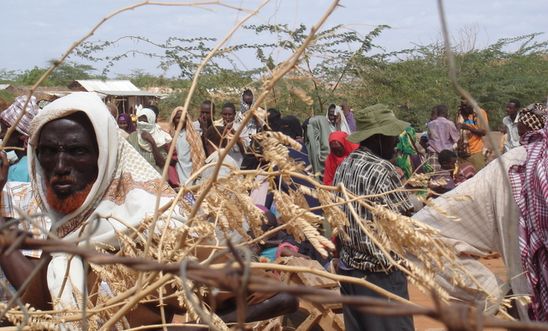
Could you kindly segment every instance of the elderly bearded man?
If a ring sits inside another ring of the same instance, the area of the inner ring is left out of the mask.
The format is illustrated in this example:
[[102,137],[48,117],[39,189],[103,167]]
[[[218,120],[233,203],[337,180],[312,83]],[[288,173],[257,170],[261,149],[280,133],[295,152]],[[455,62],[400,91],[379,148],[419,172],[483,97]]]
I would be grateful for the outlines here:
[[[174,191],[164,182],[156,171],[127,141],[119,137],[116,123],[99,97],[92,93],[79,92],[68,95],[49,104],[32,122],[28,154],[31,173],[31,184],[6,185],[7,167],[3,166],[0,173],[0,188],[4,188],[1,203],[3,218],[22,218],[12,207],[16,206],[34,216],[30,225],[26,220],[20,223],[29,230],[41,229],[43,239],[49,228],[49,236],[69,241],[85,242],[88,237],[91,247],[105,247],[100,245],[105,244],[115,249],[120,248],[116,232],[129,232],[138,227],[144,218],[155,212],[155,195],[160,192],[161,198],[160,205],[164,205],[175,197]],[[46,265],[23,293],[21,300],[39,309],[72,310],[82,309],[79,301],[84,290],[88,292],[90,301],[96,300],[98,293],[111,294],[110,284],[100,281],[100,276],[91,271],[84,288],[84,264],[80,257],[63,253],[45,254],[38,252],[15,251],[9,255],[0,256],[0,263],[9,281],[18,289],[28,277],[39,259],[46,259]],[[156,305],[141,304],[125,315],[126,325],[135,326],[161,323],[160,310]],[[269,318],[280,311],[271,306],[284,296],[276,295],[248,308],[248,319]],[[166,319],[170,321],[178,307],[176,303],[167,302]],[[80,325],[76,322],[63,325],[64,329],[80,329]],[[233,315],[230,311],[224,317],[231,321]]]

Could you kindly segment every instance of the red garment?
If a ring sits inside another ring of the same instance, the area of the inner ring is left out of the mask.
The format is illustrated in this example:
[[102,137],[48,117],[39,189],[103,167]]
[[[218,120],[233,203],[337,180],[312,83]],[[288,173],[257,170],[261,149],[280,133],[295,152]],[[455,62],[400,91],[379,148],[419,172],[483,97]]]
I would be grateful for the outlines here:
[[329,139],[329,144],[333,141],[337,141],[343,145],[344,151],[344,155],[340,157],[335,155],[331,150],[325,162],[325,166],[323,182],[326,185],[332,185],[332,184],[336,170],[339,166],[349,154],[359,147],[359,144],[355,144],[348,141],[346,138],[348,135],[347,133],[340,131],[335,131],[330,134]]

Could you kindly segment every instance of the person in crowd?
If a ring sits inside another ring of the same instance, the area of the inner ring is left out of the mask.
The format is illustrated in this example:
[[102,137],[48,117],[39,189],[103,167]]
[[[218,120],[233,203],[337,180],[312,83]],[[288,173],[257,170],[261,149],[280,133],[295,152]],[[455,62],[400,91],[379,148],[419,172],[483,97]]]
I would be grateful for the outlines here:
[[332,131],[329,121],[326,116],[318,115],[307,120],[305,128],[305,143],[308,153],[310,164],[312,168],[312,172],[316,175],[322,175],[324,172],[325,161],[329,153],[329,135]]
[[342,131],[348,134],[352,133],[349,126],[346,118],[341,108],[341,107],[334,105],[336,104],[331,104],[328,109],[326,116],[329,121],[330,130],[331,132],[336,131]]
[[[197,182],[205,182],[214,175],[214,165],[218,162],[220,151],[224,149],[228,143],[228,139],[222,135],[226,131],[224,127],[211,126],[205,133],[206,145],[206,149],[205,149],[207,157],[204,164],[210,166],[202,171]],[[228,176],[232,170],[237,170],[240,166],[236,160],[228,153],[223,160],[222,166],[221,166],[218,177],[220,178]]]
[[303,128],[299,120],[295,115],[289,115],[282,118],[280,126],[280,131],[285,134],[289,136],[302,144],[304,144]]
[[160,109],[155,105],[150,105],[145,108],[147,108],[153,111],[155,115],[155,123],[157,123],[159,119],[160,113]]
[[[353,143],[359,143],[360,147],[353,152],[341,163],[336,172],[333,185],[343,184],[349,192],[359,196],[373,194],[380,196],[374,202],[399,213],[409,215],[413,208],[407,193],[397,190],[402,184],[394,166],[388,161],[393,159],[397,136],[408,127],[409,123],[399,120],[386,105],[377,104],[355,112],[357,131],[349,136],[348,140]],[[359,278],[365,278],[370,282],[386,290],[405,298],[409,298],[406,276],[389,262],[385,256],[366,234],[362,232],[358,222],[376,222],[372,214],[354,201],[351,205],[361,218],[357,220],[349,207],[345,204],[342,208],[349,222],[345,229],[348,236],[340,236],[340,256],[338,272],[343,275]],[[346,330],[414,330],[412,317],[384,317],[360,312],[347,305],[342,305]],[[344,295],[364,295],[378,298],[380,295],[366,287],[342,282],[340,292]]]
[[[546,267],[548,263],[548,251],[545,244],[548,231],[548,142],[548,126],[535,131],[531,131],[521,138],[522,146],[515,147],[488,165],[477,175],[435,200],[435,207],[426,207],[412,217],[417,220],[427,224],[440,231],[440,240],[455,248],[459,263],[480,283],[470,282],[469,289],[459,290],[443,280],[443,270],[437,282],[448,290],[451,295],[476,305],[490,307],[489,312],[494,313],[493,309],[497,309],[500,301],[510,288],[514,297],[527,296],[531,297],[531,305],[516,299],[516,304],[520,320],[530,320],[548,321],[548,275]],[[478,257],[486,256],[496,251],[501,254],[508,273],[507,283],[501,284],[496,275],[479,261]],[[454,217],[458,218],[459,222],[454,222]]]
[[462,100],[459,109],[460,115],[457,126],[461,131],[461,138],[459,142],[459,157],[462,157],[474,165],[476,172],[480,170],[486,165],[486,160],[483,151],[485,146],[482,138],[487,134],[488,123],[488,119],[486,111],[480,108],[479,112],[481,119],[477,116],[472,107],[466,100]]
[[504,117],[502,121],[505,128],[507,140],[505,141],[504,148],[504,153],[520,145],[520,137],[519,135],[516,121],[517,115],[521,107],[520,101],[516,99],[510,99],[506,105],[507,116]]
[[521,138],[527,133],[539,130],[544,127],[548,118],[548,109],[546,106],[539,103],[535,103],[528,106],[520,110],[516,120],[517,124],[518,133]]
[[[221,114],[223,122],[223,126],[222,126],[225,131],[220,132],[223,137],[231,139],[238,128],[240,124],[235,121],[236,117],[236,110],[234,104],[229,102],[224,104],[222,110]],[[245,151],[244,144],[244,138],[249,136],[245,133],[243,131],[234,147],[229,152],[230,155],[238,165],[238,169],[240,167],[243,161]],[[206,140],[206,149],[207,151],[208,145]]]
[[200,110],[197,120],[193,122],[193,126],[195,130],[201,137],[206,130],[213,125],[215,114],[215,104],[210,100],[206,100],[201,103]]
[[416,132],[414,128],[408,127],[399,135],[396,147],[396,156],[394,164],[397,168],[402,170],[403,178],[408,179],[412,176],[413,173],[424,173],[431,172],[432,168],[429,162],[426,162],[426,158],[423,154],[419,152],[415,142],[416,140]]
[[440,169],[438,161],[437,163],[438,154],[443,150],[454,150],[454,146],[459,142],[460,135],[454,123],[448,119],[448,106],[441,104],[433,107],[432,113],[436,115],[431,117],[435,118],[428,122],[427,126],[428,138],[428,152],[430,161],[436,171]]
[[325,169],[323,179],[323,183],[326,185],[332,185],[334,176],[338,166],[342,163],[347,156],[360,146],[358,144],[354,144],[350,142],[346,139],[349,135],[344,132],[340,131],[333,131],[329,136],[329,142],[330,152],[326,160],[325,165]]
[[170,134],[173,138],[173,141],[176,145],[175,151],[173,155],[173,167],[168,177],[169,181],[172,186],[177,186],[184,185],[193,173],[197,172],[205,163],[205,153],[201,137],[191,124],[188,114],[186,121],[176,138],[175,136],[176,129],[181,119],[183,111],[183,107],[176,107],[172,112],[170,119]]
[[123,137],[127,139],[128,136],[136,130],[134,124],[131,119],[131,116],[125,113],[123,113],[118,116],[117,121],[118,127],[119,127]]
[[348,105],[348,103],[345,99],[341,104],[340,106],[347,121],[348,125],[349,128],[351,132],[355,132],[356,130],[356,123],[353,112],[352,108]]
[[274,108],[269,108],[267,111],[267,117],[268,125],[272,131],[281,131],[282,117],[280,111]]
[[130,144],[161,174],[166,160],[168,146],[172,139],[170,135],[159,128],[159,127],[156,123],[156,116],[153,110],[146,108],[142,108],[137,111],[137,130],[129,135],[127,139]]
[[[249,89],[245,89],[242,94],[240,101],[240,110],[236,113],[235,120],[237,126],[240,126],[243,121],[246,114],[253,106],[254,98],[253,92]],[[261,129],[260,121],[255,115],[246,125],[242,132],[241,137],[243,143],[246,147],[251,145],[251,137],[255,134]]]
[[457,164],[457,154],[450,150],[443,150],[438,154],[438,159],[441,169],[438,171],[430,178],[429,187],[431,189],[437,194],[443,194],[455,188],[457,184],[456,184],[455,180]]
[[[7,148],[7,154],[10,165],[7,180],[19,182],[30,182],[27,154],[27,145],[31,120],[37,115],[40,110],[36,102],[36,98],[32,96],[27,104],[26,111],[23,108],[28,98],[27,96],[18,96],[15,100],[9,107],[0,114],[0,139]],[[20,121],[18,122],[8,140],[5,140],[6,134],[9,129],[14,126],[24,111],[24,114]]]

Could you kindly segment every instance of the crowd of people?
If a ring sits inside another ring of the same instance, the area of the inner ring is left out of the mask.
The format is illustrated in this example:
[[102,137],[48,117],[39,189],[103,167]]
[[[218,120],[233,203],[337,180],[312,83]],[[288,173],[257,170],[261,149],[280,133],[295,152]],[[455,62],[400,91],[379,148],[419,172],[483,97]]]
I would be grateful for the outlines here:
[[[444,105],[434,105],[425,133],[421,135],[408,123],[397,118],[389,106],[380,103],[355,111],[345,102],[329,105],[325,114],[311,117],[302,122],[290,113],[285,116],[277,109],[258,109],[248,122],[243,121],[255,104],[252,90],[242,92],[239,109],[231,102],[223,103],[218,114],[212,100],[202,101],[195,121],[178,106],[169,117],[169,133],[158,125],[159,109],[153,105],[137,108],[135,124],[129,114],[112,114],[98,96],[92,93],[74,93],[54,101],[40,110],[35,98],[18,97],[14,103],[0,114],[1,139],[12,125],[15,129],[4,145],[12,149],[2,155],[0,177],[2,222],[19,218],[18,210],[41,215],[35,222],[63,240],[74,240],[90,229],[85,226],[92,221],[97,225],[90,234],[92,241],[113,244],[114,234],[123,227],[103,219],[114,212],[134,227],[155,208],[153,197],[160,186],[163,203],[169,201],[181,187],[203,183],[213,175],[213,168],[204,166],[215,164],[231,139],[237,140],[224,158],[219,177],[227,176],[235,169],[256,169],[265,165],[255,135],[262,131],[279,131],[300,143],[300,149],[290,148],[289,156],[304,164],[307,172],[320,184],[344,187],[356,196],[378,194],[375,203],[439,229],[443,239],[458,250],[463,263],[494,293],[505,295],[492,273],[476,259],[496,251],[500,253],[511,276],[511,289],[514,294],[532,296],[532,305],[517,307],[521,319],[548,320],[548,206],[546,107],[537,103],[522,109],[519,100],[511,99],[506,106],[504,153],[496,162],[488,163],[484,139],[488,132],[489,121],[486,110],[475,111],[467,101],[461,101],[455,122],[449,119],[449,108]],[[299,242],[283,231],[260,246],[256,254],[268,260],[288,255],[317,260],[322,266],[334,265],[336,273],[361,278],[404,298],[408,298],[407,279],[360,228],[361,219],[375,221],[371,214],[356,201],[341,207],[346,218],[345,235],[334,238],[338,250],[325,259],[307,241]],[[72,292],[84,292],[82,259],[64,254],[43,254],[39,251],[16,251],[0,256],[0,265],[10,285],[17,289],[24,283],[38,260],[47,259],[42,278],[37,276],[22,298],[39,309],[79,307]],[[385,318],[365,313],[343,305],[346,330],[413,330],[412,317]],[[247,320],[260,320],[296,311],[296,298],[279,293],[251,303]],[[279,215],[272,191],[293,189],[279,181],[276,188],[263,183],[249,195],[266,216],[265,230],[278,226]],[[157,308],[142,305],[127,318],[135,327],[159,320]],[[412,193],[399,190],[416,173],[428,174],[430,182],[425,191]],[[380,297],[373,290],[354,284],[341,283],[341,294]],[[421,194],[436,198],[437,208],[425,207],[413,196]],[[225,304],[221,316],[227,321],[235,321],[234,310]],[[311,196],[305,196],[310,207],[319,206],[318,200]],[[309,182],[294,178],[295,185],[313,186]],[[21,223],[19,227],[28,230],[37,225]],[[167,161],[168,152],[173,143],[175,154]],[[62,282],[68,265],[70,282]],[[164,166],[168,167],[167,182],[162,179]],[[457,195],[468,195],[473,199],[451,199]],[[451,293],[466,300],[484,300]],[[451,222],[448,215],[459,217],[461,222]],[[176,137],[177,127],[183,119],[185,123]],[[47,238],[43,230],[37,236]],[[352,209],[359,211],[358,220]]]

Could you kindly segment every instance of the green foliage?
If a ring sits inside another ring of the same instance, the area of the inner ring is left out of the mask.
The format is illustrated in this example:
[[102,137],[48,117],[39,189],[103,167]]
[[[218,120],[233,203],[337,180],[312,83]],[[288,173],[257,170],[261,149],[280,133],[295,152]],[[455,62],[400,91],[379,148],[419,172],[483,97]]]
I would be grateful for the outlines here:
[[[68,86],[73,80],[82,79],[87,79],[100,78],[91,73],[96,70],[90,65],[67,62],[62,64],[55,70],[51,74],[42,84],[42,86]],[[20,85],[27,86],[35,84],[38,80],[47,70],[47,68],[34,67],[33,69],[26,70],[14,76],[11,82],[16,85]]]

